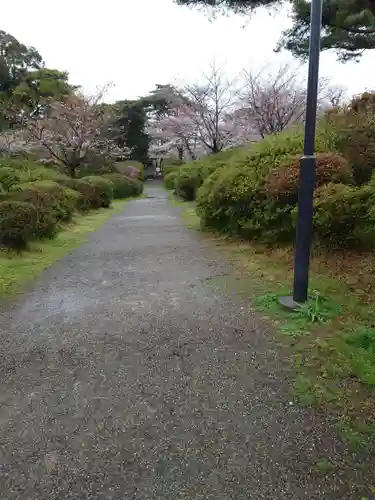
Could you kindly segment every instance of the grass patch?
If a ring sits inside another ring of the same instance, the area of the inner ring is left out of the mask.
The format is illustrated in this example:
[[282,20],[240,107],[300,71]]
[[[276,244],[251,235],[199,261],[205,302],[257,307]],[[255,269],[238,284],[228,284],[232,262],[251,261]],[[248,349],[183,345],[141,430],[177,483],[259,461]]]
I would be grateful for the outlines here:
[[75,248],[86,242],[90,234],[98,229],[113,215],[122,211],[125,205],[128,200],[114,201],[111,209],[101,209],[82,216],[77,216],[72,223],[68,225],[51,240],[47,240],[33,243],[29,251],[18,254],[7,251],[0,252],[0,296],[5,297],[9,297],[22,291],[24,287],[38,277],[44,270],[52,265]]
[[327,457],[322,457],[316,461],[316,469],[318,473],[322,475],[326,475],[330,474],[334,472],[334,466]]
[[[285,360],[294,366],[295,378],[292,390],[295,399],[303,406],[316,406],[328,408],[337,418],[338,428],[344,441],[354,450],[375,450],[375,308],[373,304],[373,290],[375,286],[375,252],[366,254],[352,253],[325,253],[315,248],[311,260],[310,301],[298,311],[290,312],[280,308],[279,296],[290,294],[293,275],[293,247],[271,247],[245,242],[215,233],[205,231],[201,236],[210,239],[211,243],[219,247],[223,254],[233,265],[233,276],[214,278],[215,285],[226,287],[231,291],[249,297],[254,308],[263,313],[263,318],[273,323]],[[200,222],[191,203],[186,206],[181,217],[193,228],[200,228]]]

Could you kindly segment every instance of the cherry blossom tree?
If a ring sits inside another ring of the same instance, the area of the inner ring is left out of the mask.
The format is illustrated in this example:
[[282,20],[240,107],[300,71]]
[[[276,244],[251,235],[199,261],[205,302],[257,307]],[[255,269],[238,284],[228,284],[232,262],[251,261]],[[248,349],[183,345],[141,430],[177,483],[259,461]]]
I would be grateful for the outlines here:
[[177,153],[180,159],[193,159],[208,154],[216,153],[224,149],[247,141],[254,136],[254,129],[251,121],[247,122],[245,116],[241,116],[241,120],[237,117],[238,100],[236,90],[237,81],[225,78],[221,70],[212,64],[209,71],[203,75],[200,82],[195,84],[188,84],[179,88],[174,86],[164,86],[167,92],[166,100],[169,104],[162,112],[157,114],[151,121],[150,133],[153,138],[153,145],[160,154]]
[[[250,71],[244,71],[244,85],[239,94],[239,106],[237,112],[237,120],[250,120],[262,139],[269,134],[279,133],[286,128],[303,122],[305,116],[307,84],[301,67],[293,68],[288,64],[282,66],[276,71],[255,73]],[[318,111],[324,112],[329,107],[335,106],[342,101],[344,94],[344,89],[339,86],[331,85],[330,80],[323,77],[319,79],[318,98]]]
[[77,168],[83,164],[90,153],[97,153],[104,156],[108,156],[119,152],[115,142],[109,138],[109,133],[113,120],[111,108],[102,104],[102,100],[109,86],[105,86],[97,91],[93,96],[87,97],[77,92],[71,95],[63,102],[50,101],[42,116],[20,116],[20,124],[27,134],[29,141],[39,144],[50,156],[63,164],[70,176],[75,177]]
[[188,104],[184,110],[191,123],[193,124],[198,140],[207,151],[211,153],[216,153],[231,145],[231,141],[233,125],[229,122],[235,107],[235,101],[236,97],[235,88],[236,80],[229,80],[225,78],[222,71],[213,63],[208,73],[203,74],[202,82],[194,84],[187,85],[182,89],[182,93]]
[[186,104],[180,104],[168,113],[160,116],[152,122],[149,132],[152,138],[153,150],[164,156],[173,155],[177,153],[178,159],[189,159],[194,160],[197,158],[198,142],[198,130],[194,123],[191,119]]
[[240,109],[239,116],[252,121],[254,127],[262,138],[269,134],[279,133],[287,127],[299,122],[303,119],[305,110],[306,96],[306,87],[298,72],[291,69],[289,65],[284,65],[275,73],[264,73],[266,72],[255,73],[248,71],[244,71],[244,86],[240,93]]

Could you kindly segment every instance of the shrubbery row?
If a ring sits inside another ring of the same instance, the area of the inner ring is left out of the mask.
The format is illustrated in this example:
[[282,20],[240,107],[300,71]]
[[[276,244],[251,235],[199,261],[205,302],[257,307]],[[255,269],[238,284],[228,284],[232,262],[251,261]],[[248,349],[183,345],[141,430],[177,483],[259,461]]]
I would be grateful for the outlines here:
[[[181,166],[165,177],[166,186],[187,201],[197,199],[197,211],[203,225],[248,239],[255,239],[271,243],[294,241],[299,177],[299,159],[303,150],[303,130],[295,129],[270,136],[252,145],[223,152]],[[373,174],[375,166],[375,108],[373,99],[370,106],[363,96],[345,109],[331,113],[319,122],[316,139],[317,165],[314,224],[316,241],[331,248],[353,247],[358,248],[375,248],[375,178]]]
[[0,244],[8,248],[25,249],[30,241],[34,239],[51,238],[57,233],[62,223],[69,222],[76,211],[82,212],[103,207],[109,207],[113,199],[125,198],[140,195],[144,187],[140,180],[130,178],[120,173],[110,173],[99,176],[88,176],[77,179],[72,179],[52,169],[46,168],[22,159],[8,159],[0,162]]

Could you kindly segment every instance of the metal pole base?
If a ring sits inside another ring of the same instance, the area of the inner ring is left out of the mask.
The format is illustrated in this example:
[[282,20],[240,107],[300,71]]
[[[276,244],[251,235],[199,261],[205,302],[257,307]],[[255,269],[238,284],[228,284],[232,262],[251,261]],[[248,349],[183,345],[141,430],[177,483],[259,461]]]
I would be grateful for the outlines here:
[[285,309],[291,311],[296,311],[300,309],[301,305],[300,303],[296,302],[293,298],[293,296],[283,296],[279,298],[279,304]]

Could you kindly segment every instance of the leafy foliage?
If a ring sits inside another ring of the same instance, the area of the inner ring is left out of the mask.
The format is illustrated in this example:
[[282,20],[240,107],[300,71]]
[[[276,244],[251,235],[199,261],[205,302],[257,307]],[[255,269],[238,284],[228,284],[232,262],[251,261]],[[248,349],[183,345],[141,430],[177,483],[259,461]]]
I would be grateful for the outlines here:
[[7,190],[14,185],[21,182],[21,177],[17,171],[10,167],[2,166],[4,167],[0,167],[0,185],[1,185]]
[[88,154],[94,152],[110,155],[117,151],[114,141],[106,137],[105,130],[112,121],[111,115],[106,113],[100,103],[106,90],[105,87],[89,98],[78,93],[70,95],[64,102],[55,101],[49,104],[48,109],[43,116],[21,116],[20,123],[28,132],[29,137],[60,163],[65,165],[67,172],[71,177],[75,177],[77,169],[84,163]]
[[170,190],[174,190],[175,188],[175,184],[178,173],[177,171],[170,171],[164,178],[164,182],[166,189]]
[[[296,204],[298,195],[300,155],[289,159],[283,164],[268,175],[265,182],[265,187],[267,194],[284,203]],[[353,183],[353,177],[351,168],[345,158],[339,155],[332,153],[322,153],[317,155],[316,162],[316,188],[330,182],[343,183],[348,184]]]
[[187,201],[191,201],[195,199],[197,190],[201,186],[202,182],[201,174],[200,170],[193,165],[187,165],[180,167],[176,170],[177,174],[175,181],[175,186],[176,194]]
[[[375,48],[375,9],[373,3],[362,0],[339,0],[334,3],[330,0],[324,0],[322,23],[323,29],[321,41],[322,50],[334,49],[338,52],[339,58],[343,61],[359,58],[364,51]],[[293,27],[285,31],[279,45],[279,49],[285,47],[299,57],[306,57],[308,52],[308,43],[310,20],[310,2],[306,0],[291,0],[292,7]],[[242,13],[247,13],[258,7],[281,4],[281,0],[176,0],[179,5],[206,6],[224,10],[229,9]]]
[[113,191],[114,187],[112,181],[103,177],[97,176],[89,176],[81,178],[81,181],[87,183],[93,187],[95,192],[94,197],[96,206],[92,208],[101,208],[99,207],[107,208],[110,206],[113,198]]
[[358,187],[339,184],[328,184],[318,190],[315,205],[314,224],[317,238],[332,249],[347,247],[362,248],[372,248],[375,244],[375,214],[372,207],[374,202],[375,190],[370,186]]
[[52,236],[55,231],[55,227],[58,222],[66,222],[70,220],[76,208],[77,198],[59,184],[53,181],[36,181],[12,186],[9,196],[13,199],[30,202],[35,206],[38,212],[38,219],[43,221],[43,227],[40,235],[47,236]]
[[[197,201],[197,212],[203,224],[231,234],[237,234],[249,239],[259,239],[266,242],[291,241],[295,236],[295,220],[299,174],[299,161],[300,155],[296,155],[298,148],[302,151],[301,135],[296,131],[290,131],[266,139],[250,147],[248,151],[240,150],[227,159],[227,165],[216,169],[203,183],[198,192]],[[370,247],[375,245],[373,234],[373,212],[372,207],[375,191],[371,183],[361,188],[355,188],[351,167],[345,158],[335,153],[324,152],[317,155],[317,192],[315,222],[317,239],[322,243],[331,247],[340,245]],[[331,135],[324,136],[324,126],[319,130],[317,143],[319,149],[327,151],[334,142]]]
[[16,110],[21,110],[26,113],[35,115],[39,113],[46,103],[47,99],[52,97],[58,100],[65,98],[74,88],[68,82],[68,73],[46,68],[45,69],[42,57],[35,48],[24,45],[11,35],[1,30],[0,32],[0,130],[8,127],[13,122],[5,112],[11,105]]
[[79,193],[81,197],[78,201],[77,206],[78,210],[82,211],[86,211],[92,209],[100,208],[101,205],[100,190],[96,189],[92,184],[81,179],[61,178],[58,182],[62,185],[75,191]]
[[0,242],[3,246],[14,249],[19,250],[25,249],[29,241],[34,237],[37,224],[37,209],[30,203],[11,200],[6,200],[1,202],[0,203]]
[[375,164],[375,94],[367,92],[352,100],[350,106],[342,110],[338,110],[328,116],[328,122],[333,131],[336,135],[336,147],[348,160],[353,167],[353,172],[356,183],[361,184],[367,183],[370,179],[374,170]]
[[116,199],[126,198],[136,196],[142,193],[143,188],[143,184],[138,180],[129,178],[119,173],[112,173],[110,174],[104,174],[103,177],[109,180],[113,183],[113,198]]
[[[344,62],[353,59],[358,59],[362,54],[366,50],[375,48],[375,11],[374,6],[363,0],[340,0],[334,4],[329,0],[324,0],[323,4],[321,50],[336,49],[339,59]],[[284,33],[279,46],[291,50],[294,55],[305,58],[308,54],[308,48],[310,21],[310,12],[311,4],[306,0],[292,0],[294,25]]]
[[145,168],[143,164],[142,163],[135,160],[127,160],[125,161],[117,161],[114,166],[115,171],[127,176],[130,177],[135,174],[134,173],[133,168],[135,168],[139,170],[138,175],[136,178],[143,182],[144,180],[145,172]]
[[182,162],[178,163],[173,161],[174,162],[166,162],[164,161],[162,165],[162,170],[164,178],[172,172],[177,172],[179,169],[184,163]]
[[37,212],[37,224],[35,228],[35,236],[38,238],[51,238],[56,234],[57,228],[58,214],[60,214],[60,207],[54,198],[53,194],[46,189],[41,188],[33,183],[26,184],[21,184],[13,187],[9,194],[9,199],[20,202],[25,202],[34,206]]
[[143,164],[147,163],[148,159],[148,152],[150,144],[150,138],[146,131],[147,115],[147,105],[149,104],[144,102],[142,98],[138,100],[126,100],[116,102],[113,108],[114,113],[116,117],[112,129],[111,136],[120,148],[128,148],[131,152],[131,158]]

